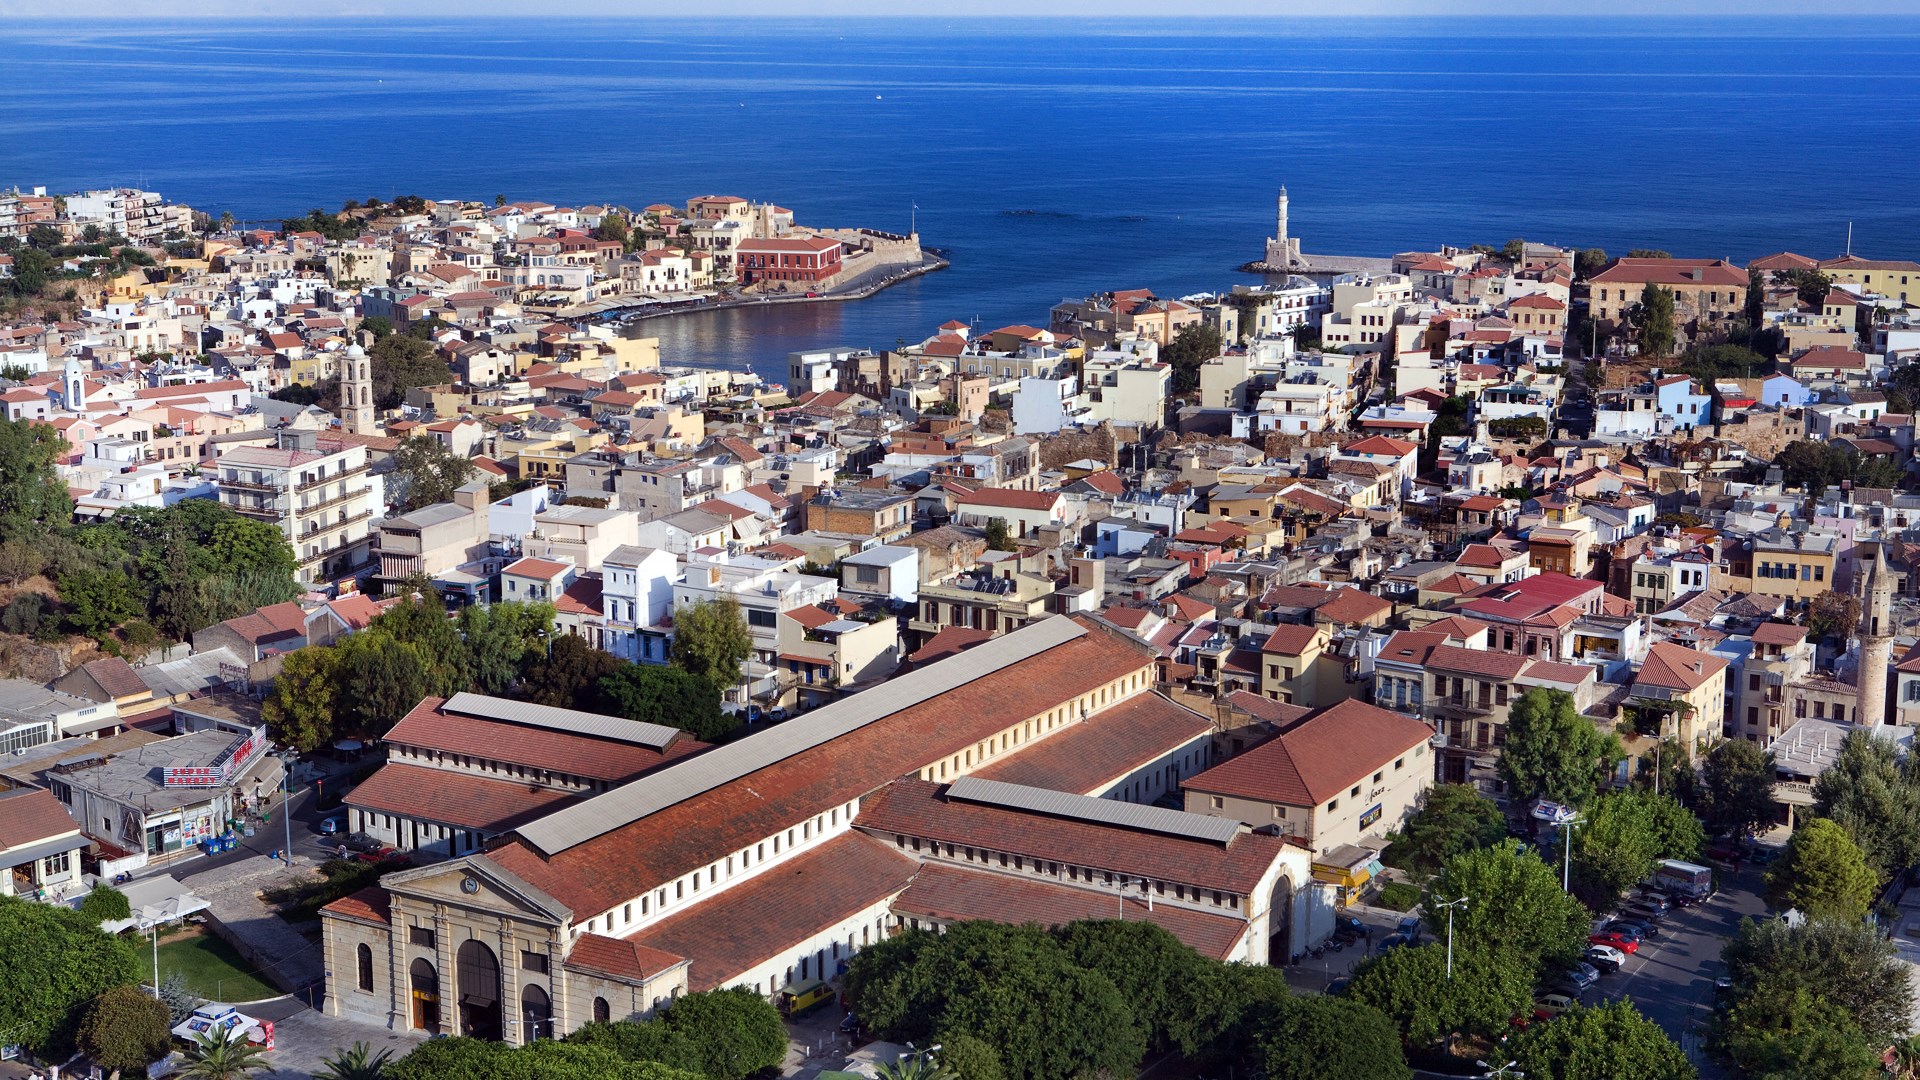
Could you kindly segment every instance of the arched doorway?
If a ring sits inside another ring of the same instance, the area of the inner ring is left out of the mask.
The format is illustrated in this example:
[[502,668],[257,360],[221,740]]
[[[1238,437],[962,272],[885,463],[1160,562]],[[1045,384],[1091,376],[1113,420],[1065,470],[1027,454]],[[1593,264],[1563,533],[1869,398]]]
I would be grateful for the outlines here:
[[1267,963],[1273,967],[1291,962],[1291,940],[1293,889],[1290,878],[1283,874],[1276,883],[1270,895],[1267,919],[1268,947]]
[[460,947],[457,958],[460,1035],[498,1042],[502,1038],[501,989],[500,965],[493,951],[480,941],[468,938]]
[[411,963],[409,973],[412,1025],[415,1029],[437,1034],[440,1029],[440,1003],[437,973],[431,963],[423,958],[417,958]]
[[552,1014],[550,1000],[545,990],[541,986],[529,984],[523,987],[521,993],[521,1038],[523,1042],[529,1042],[542,1038],[555,1038],[552,1028]]

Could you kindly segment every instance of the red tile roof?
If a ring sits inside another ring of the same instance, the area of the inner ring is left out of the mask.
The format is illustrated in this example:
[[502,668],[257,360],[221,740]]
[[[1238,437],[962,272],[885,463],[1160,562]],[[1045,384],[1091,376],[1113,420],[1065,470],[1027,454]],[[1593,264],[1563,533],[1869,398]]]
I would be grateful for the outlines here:
[[[423,819],[464,828],[479,829],[491,834],[501,833],[563,805],[577,801],[578,795],[519,782],[418,765],[389,762],[349,792],[343,800],[347,805],[371,811]],[[466,749],[481,750],[484,744]]]
[[1286,846],[1282,838],[1243,830],[1225,844],[1209,840],[1131,830],[1124,827],[945,798],[947,785],[903,778],[863,801],[856,825],[890,841],[895,834],[979,847],[1103,871],[1152,877],[1189,886],[1248,894],[1266,874]]
[[979,505],[1042,511],[1052,511],[1062,496],[1058,491],[1035,492],[996,488],[983,488],[971,493],[956,495],[955,502],[959,505]]
[[1246,712],[1258,719],[1284,727],[1296,722],[1310,714],[1312,710],[1305,707],[1272,700],[1247,690],[1236,690],[1224,699],[1229,705]]
[[1528,658],[1515,654],[1443,644],[1433,647],[1428,656],[1425,665],[1433,670],[1469,674],[1499,680],[1510,680],[1523,672],[1530,663]]
[[1164,904],[1151,908],[1136,898],[1120,901],[1114,894],[1000,873],[931,863],[924,866],[892,906],[896,914],[948,922],[987,920],[1002,923],[1054,927],[1081,920],[1118,918],[1155,923],[1203,955],[1223,960],[1236,951],[1249,930],[1247,921]]
[[1660,642],[1653,645],[1634,681],[1636,686],[1643,683],[1651,686],[1688,691],[1695,689],[1729,666],[1729,662],[1724,658],[1686,648],[1669,642]]
[[550,580],[574,569],[571,564],[532,557],[524,557],[503,568],[501,573],[545,580]]
[[[0,800],[0,857],[8,850],[79,832],[80,826],[51,792],[44,789],[17,789]],[[76,836],[75,848],[85,846],[85,842]]]
[[685,736],[676,737],[663,754],[640,745],[538,727],[448,713],[441,709],[445,699],[430,697],[423,700],[390,729],[382,741],[392,744],[460,754],[482,754],[490,759],[531,768],[611,782],[629,779],[703,748],[707,745]]
[[909,662],[916,664],[928,663],[958,654],[975,645],[991,639],[994,635],[989,631],[972,627],[948,626],[938,631],[927,643],[908,657]]
[[359,890],[329,904],[322,908],[323,912],[354,919],[386,925],[390,922],[390,899],[385,890],[375,884]]
[[1798,644],[1806,638],[1807,630],[1803,627],[1769,621],[1761,624],[1751,633],[1751,640],[1757,644],[1764,644],[1788,647]]
[[150,689],[129,664],[122,657],[106,657],[85,663],[83,668],[99,687],[113,698],[138,696],[150,693]]
[[1184,785],[1190,790],[1300,807],[1319,806],[1432,738],[1433,729],[1417,719],[1350,699],[1321,710],[1281,734],[1216,767],[1189,779]]
[[634,935],[631,940],[644,948],[690,959],[689,989],[696,992],[714,988],[791,949],[793,944],[830,929],[855,914],[898,895],[911,881],[917,864],[879,841],[851,832],[768,869]]
[[1396,439],[1382,435],[1374,435],[1356,441],[1341,448],[1340,453],[1401,458],[1418,450],[1418,444],[1410,441]]
[[1333,590],[1333,598],[1315,608],[1315,616],[1340,624],[1355,624],[1391,612],[1392,603],[1358,588],[1347,587]]
[[903,775],[970,747],[1026,718],[1150,665],[1153,657],[1142,645],[1096,626],[1085,635],[978,678],[951,691],[872,722],[852,732],[701,793],[586,842],[546,857],[520,841],[490,852],[487,856],[582,914],[599,912],[654,885],[673,879],[801,820],[850,802]]
[[566,968],[635,984],[641,983],[686,962],[685,958],[627,940],[612,938],[597,934],[583,934],[574,943],[564,963]]
[[1283,624],[1275,627],[1261,647],[1261,653],[1291,656],[1302,656],[1321,631],[1316,627],[1293,624]]
[[1655,283],[1667,286],[1707,286],[1744,288],[1748,283],[1746,272],[1724,260],[1706,259],[1622,258],[1590,279],[1593,284],[1624,284],[1629,285]]
[[1212,732],[1212,723],[1206,718],[1158,694],[1148,692],[1031,744],[1015,755],[990,764],[971,774],[980,778],[1079,794],[1102,794],[1107,785]]

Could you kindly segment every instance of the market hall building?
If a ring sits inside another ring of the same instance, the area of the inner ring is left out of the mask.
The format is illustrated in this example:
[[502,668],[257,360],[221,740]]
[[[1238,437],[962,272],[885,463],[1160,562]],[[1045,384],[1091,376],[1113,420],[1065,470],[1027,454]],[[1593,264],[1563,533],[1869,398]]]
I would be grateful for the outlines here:
[[[391,1027],[521,1041],[564,1035],[591,1021],[638,1017],[685,992],[743,984],[769,996],[792,982],[835,975],[854,952],[905,925],[935,926],[977,917],[1054,924],[1090,917],[1149,918],[1210,957],[1262,963],[1281,960],[1332,925],[1326,891],[1313,886],[1310,855],[1266,828],[1122,801],[1127,771],[1196,773],[1214,763],[1193,734],[1207,722],[1154,692],[1154,656],[1137,642],[1092,618],[1048,618],[795,720],[683,758],[521,825],[483,850],[396,874],[323,910],[328,1013]],[[1066,750],[1098,761],[1060,790],[977,775],[1027,754]]]

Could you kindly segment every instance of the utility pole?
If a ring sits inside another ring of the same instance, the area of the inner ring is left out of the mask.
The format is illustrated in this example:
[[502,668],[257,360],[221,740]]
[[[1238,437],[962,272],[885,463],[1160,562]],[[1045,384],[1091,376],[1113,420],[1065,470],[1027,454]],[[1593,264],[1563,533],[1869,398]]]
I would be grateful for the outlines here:
[[1570,892],[1570,861],[1571,837],[1573,828],[1584,821],[1580,817],[1575,816],[1562,821],[1554,822],[1555,827],[1564,828],[1563,841],[1564,851],[1563,874],[1563,891]]
[[1463,896],[1453,900],[1437,905],[1447,911],[1448,918],[1446,968],[1446,978],[1450,981],[1451,975],[1453,952],[1453,921],[1455,908],[1467,905],[1470,898]]

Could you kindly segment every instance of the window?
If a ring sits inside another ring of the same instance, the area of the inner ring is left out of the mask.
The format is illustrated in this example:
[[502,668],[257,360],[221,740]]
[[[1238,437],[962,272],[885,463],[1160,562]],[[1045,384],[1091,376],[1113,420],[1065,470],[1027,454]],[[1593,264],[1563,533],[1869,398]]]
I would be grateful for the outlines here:
[[374,977],[372,952],[369,946],[365,944],[361,944],[356,947],[357,975],[357,984],[359,991],[370,992],[374,989]]
[[521,954],[521,966],[525,971],[543,974],[549,973],[549,957],[543,953],[523,950]]
[[1224,805],[1224,799],[1220,796],[1211,796],[1211,805],[1213,809],[1222,809]]
[[1327,811],[1330,812],[1337,810],[1339,804],[1337,799],[1335,800],[1330,800],[1327,806]]
[[1357,797],[1360,795],[1361,789],[1360,785],[1355,785],[1350,791],[1350,796]]
[[70,852],[60,852],[47,857],[43,861],[43,873],[48,876],[64,875],[70,871]]
[[610,1020],[610,1006],[605,998],[596,996],[593,1001],[592,1009],[594,1022],[607,1024]]
[[409,928],[409,940],[410,944],[431,949],[436,948],[436,939],[435,932],[431,927],[415,926]]

